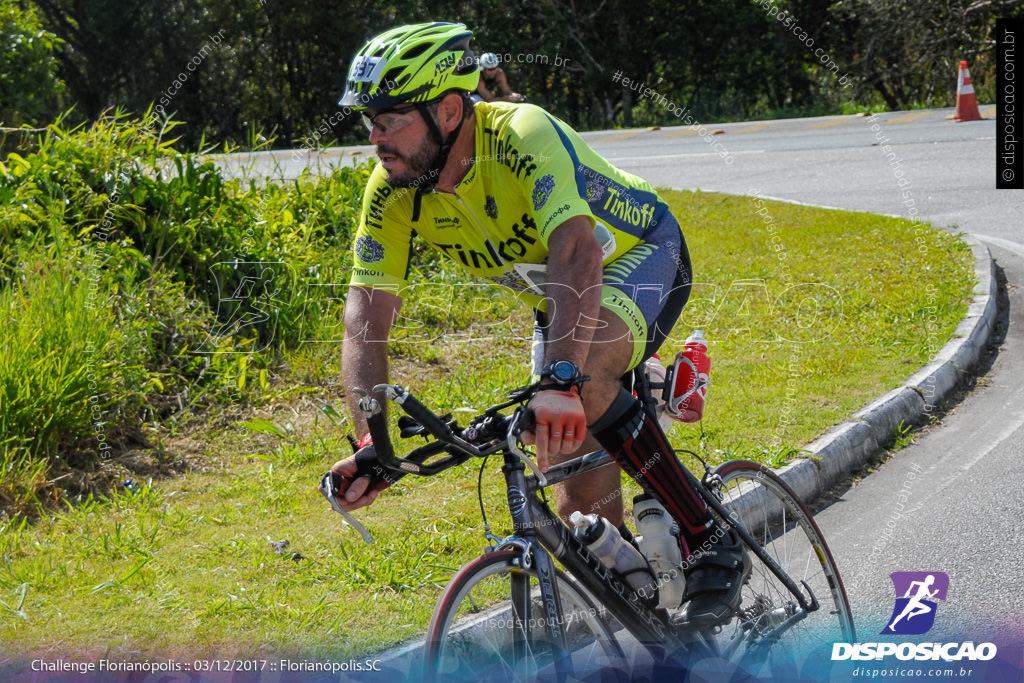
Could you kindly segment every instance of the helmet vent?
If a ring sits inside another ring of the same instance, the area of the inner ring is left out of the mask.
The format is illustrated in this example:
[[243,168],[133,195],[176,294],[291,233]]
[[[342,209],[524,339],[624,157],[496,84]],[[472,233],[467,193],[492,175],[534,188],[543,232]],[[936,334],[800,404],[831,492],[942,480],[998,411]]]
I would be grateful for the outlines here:
[[464,50],[462,58],[459,61],[454,71],[454,75],[463,75],[476,72],[478,69],[477,63],[473,52],[468,48]]
[[400,88],[408,81],[408,74],[403,75],[403,70],[400,68],[395,68],[388,71],[383,77],[379,86],[379,91],[382,93],[390,92],[390,90]]
[[402,55],[402,60],[410,60],[418,57],[426,51],[434,46],[429,43],[422,43],[412,47]]

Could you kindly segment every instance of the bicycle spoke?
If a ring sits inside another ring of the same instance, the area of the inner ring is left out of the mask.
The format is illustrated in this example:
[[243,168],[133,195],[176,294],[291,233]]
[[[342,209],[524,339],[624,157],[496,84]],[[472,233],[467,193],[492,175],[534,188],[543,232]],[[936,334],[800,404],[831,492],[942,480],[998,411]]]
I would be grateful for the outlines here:
[[[558,668],[570,669],[577,674],[614,665],[622,652],[603,619],[603,613],[578,585],[559,573],[555,583],[559,595],[562,613],[557,617],[564,632],[568,651],[561,662],[556,662],[553,655],[558,649],[553,647],[537,580],[533,572],[515,567],[516,553],[502,552],[479,558],[475,567],[454,579],[439,603],[428,636],[424,673],[428,680],[447,681],[523,681],[551,674]],[[479,610],[481,604],[491,605]]]
[[830,650],[832,642],[852,639],[854,635],[851,613],[842,583],[830,553],[813,519],[800,502],[777,476],[754,463],[735,461],[719,466],[715,471],[722,479],[723,504],[803,593],[803,601],[810,605],[817,600],[819,609],[812,611],[801,608],[800,601],[764,563],[751,552],[753,567],[749,581],[744,587],[739,616],[723,629],[725,653],[753,673],[776,673],[794,668],[803,657],[819,657]]

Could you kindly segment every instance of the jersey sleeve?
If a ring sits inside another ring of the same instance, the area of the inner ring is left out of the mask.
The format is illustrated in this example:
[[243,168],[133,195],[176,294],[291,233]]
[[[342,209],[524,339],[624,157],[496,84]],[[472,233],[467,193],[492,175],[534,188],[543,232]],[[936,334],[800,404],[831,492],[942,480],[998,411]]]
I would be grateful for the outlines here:
[[410,223],[408,209],[411,192],[390,187],[384,180],[386,173],[379,165],[371,175],[364,192],[360,222],[353,239],[353,265],[350,278],[350,285],[378,289],[385,289],[397,294],[407,284],[412,245],[413,230]]
[[614,167],[590,148],[577,133],[556,118],[545,112],[538,115],[524,116],[511,126],[519,135],[530,140],[528,147],[532,156],[526,180],[530,184],[526,188],[541,238],[546,244],[553,230],[570,218],[587,215],[593,225],[602,224],[615,235],[616,250],[620,253],[639,241],[662,219],[668,208],[646,181]]
[[[582,167],[574,146],[569,137],[564,135],[554,119],[544,112],[529,112],[533,115],[518,117],[511,126],[510,148],[529,149],[530,157],[523,169],[522,175],[516,173],[517,178],[525,185],[524,189],[528,194],[541,240],[546,244],[553,230],[567,220],[576,216],[587,216],[594,224],[594,217],[587,200],[586,181],[580,183]],[[529,145],[521,144],[524,139],[529,141]]]

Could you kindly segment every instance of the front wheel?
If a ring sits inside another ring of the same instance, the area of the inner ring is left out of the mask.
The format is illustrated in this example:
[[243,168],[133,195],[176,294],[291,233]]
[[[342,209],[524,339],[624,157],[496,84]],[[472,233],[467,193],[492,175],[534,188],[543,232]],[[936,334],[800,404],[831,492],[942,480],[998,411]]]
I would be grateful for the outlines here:
[[812,595],[819,605],[815,611],[804,611],[795,597],[764,562],[748,550],[753,566],[749,581],[744,587],[739,615],[725,627],[719,642],[723,650],[748,671],[769,675],[792,671],[808,662],[828,659],[833,642],[854,642],[855,636],[851,608],[834,559],[813,517],[789,486],[770,469],[762,465],[746,461],[729,461],[714,468],[705,480],[716,491],[730,514],[729,522],[741,525],[794,581],[809,601]]
[[437,605],[428,629],[424,653],[424,679],[436,681],[501,681],[505,683],[546,678],[557,670],[572,671],[575,675],[607,668],[615,669],[624,655],[608,624],[609,615],[579,584],[560,571],[555,572],[559,624],[565,633],[567,654],[559,655],[556,661],[535,568],[523,568],[523,554],[519,549],[496,551],[475,559],[458,572],[445,589]]

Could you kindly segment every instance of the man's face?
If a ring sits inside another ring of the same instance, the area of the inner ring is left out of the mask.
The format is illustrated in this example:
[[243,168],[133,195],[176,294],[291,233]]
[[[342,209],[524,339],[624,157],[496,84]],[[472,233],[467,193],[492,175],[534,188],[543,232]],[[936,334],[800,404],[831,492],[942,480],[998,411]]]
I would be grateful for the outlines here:
[[[412,104],[385,110],[368,110],[365,117],[370,123],[369,141],[376,146],[376,153],[387,172],[387,182],[394,187],[413,187],[422,184],[431,170],[431,165],[440,147],[432,140],[422,116]],[[432,110],[426,110],[426,115],[433,115]]]

